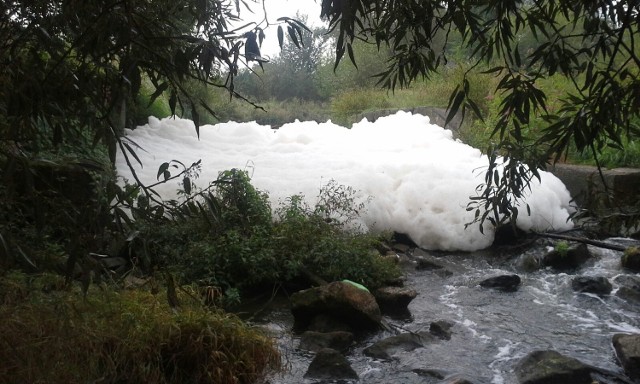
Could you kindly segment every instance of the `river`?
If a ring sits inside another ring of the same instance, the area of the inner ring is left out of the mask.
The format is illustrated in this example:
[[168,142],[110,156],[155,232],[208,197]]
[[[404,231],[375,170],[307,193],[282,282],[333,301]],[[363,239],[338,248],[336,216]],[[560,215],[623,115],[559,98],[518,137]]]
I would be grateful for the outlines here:
[[[410,315],[399,318],[385,317],[394,328],[414,332],[428,331],[431,321],[446,320],[453,323],[451,339],[428,344],[423,348],[395,354],[392,360],[375,360],[362,354],[363,349],[380,339],[391,336],[391,332],[379,332],[359,341],[346,354],[360,380],[339,382],[376,384],[399,383],[435,383],[434,378],[423,373],[429,371],[459,374],[477,383],[509,384],[517,382],[513,368],[519,360],[533,350],[554,350],[599,368],[621,374],[622,370],[616,360],[611,344],[611,336],[616,333],[640,333],[639,303],[629,303],[615,294],[624,278],[640,278],[639,274],[628,273],[620,267],[620,252],[588,246],[594,257],[581,268],[571,272],[558,272],[548,268],[526,273],[517,268],[521,257],[543,254],[550,249],[550,240],[538,239],[531,247],[456,253],[431,252],[451,275],[444,274],[440,271],[416,270],[411,262],[405,263],[405,286],[417,290],[418,296],[409,304]],[[274,305],[258,322],[276,337],[284,357],[286,372],[267,378],[270,384],[323,383],[303,377],[315,354],[298,349],[299,337],[291,332],[292,319],[285,301],[276,300]],[[613,284],[612,294],[603,296],[573,292],[570,281],[577,276],[604,276]],[[517,273],[523,280],[517,292],[504,292],[482,288],[477,284],[488,276]],[[628,239],[609,239],[609,241],[627,246],[639,243]]]

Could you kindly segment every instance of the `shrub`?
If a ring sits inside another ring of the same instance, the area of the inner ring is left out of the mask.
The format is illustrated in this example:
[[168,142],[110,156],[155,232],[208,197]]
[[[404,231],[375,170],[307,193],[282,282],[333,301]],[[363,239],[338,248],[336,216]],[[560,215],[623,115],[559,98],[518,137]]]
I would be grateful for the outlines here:
[[374,249],[382,239],[377,235],[361,233],[353,224],[365,203],[356,203],[354,189],[331,182],[322,189],[313,208],[307,207],[302,196],[293,196],[277,209],[273,218],[267,196],[253,187],[246,172],[232,170],[223,173],[213,184],[213,188],[181,207],[172,219],[161,224],[141,222],[137,230],[139,234],[135,252],[155,261],[157,267],[174,271],[183,282],[217,286],[225,292],[225,296],[236,298],[236,290],[247,291],[267,285],[276,285],[299,280],[309,272],[328,280],[350,279],[374,287],[399,275],[398,268],[383,260]]
[[361,233],[353,222],[364,207],[364,203],[356,204],[354,197],[355,191],[351,188],[339,185],[332,181],[320,191],[317,204],[312,209],[304,203],[304,196],[292,196],[276,212],[279,219],[274,228],[278,256],[284,259],[285,275],[289,279],[299,276],[303,271],[308,271],[328,281],[349,279],[373,288],[377,287],[400,275],[398,267],[378,254],[376,248],[385,238],[379,235]]

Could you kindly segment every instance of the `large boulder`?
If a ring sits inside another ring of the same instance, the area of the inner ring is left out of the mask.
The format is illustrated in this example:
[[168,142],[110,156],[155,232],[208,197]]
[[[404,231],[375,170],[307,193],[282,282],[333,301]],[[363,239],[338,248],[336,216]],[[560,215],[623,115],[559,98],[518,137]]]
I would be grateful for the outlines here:
[[619,285],[616,295],[621,298],[632,304],[640,304],[640,277],[633,276],[629,275],[620,275],[614,278],[614,282]]
[[640,334],[615,334],[612,339],[613,344],[617,357],[628,376],[636,380],[640,380]]
[[304,376],[306,378],[333,380],[341,380],[358,379],[358,374],[354,371],[346,357],[337,351],[329,348],[326,348],[319,351],[312,361],[307,371]]
[[612,285],[606,277],[600,276],[579,276],[574,278],[571,283],[573,290],[577,292],[591,293],[599,295],[606,295],[612,292]]
[[620,297],[630,303],[640,305],[640,287],[621,286],[616,292],[616,296]]
[[383,287],[375,290],[373,293],[379,306],[383,312],[395,313],[402,311],[406,311],[409,304],[417,295],[417,291],[416,290],[403,287]]
[[543,264],[558,270],[570,270],[579,268],[588,260],[593,257],[586,244],[582,243],[572,245],[564,246],[557,245],[555,249],[546,254],[543,259]]
[[640,272],[640,247],[630,247],[624,251],[621,261],[622,266],[627,269],[638,272]]
[[348,324],[340,319],[338,319],[327,314],[319,314],[313,317],[306,328],[306,330],[316,332],[322,333],[339,332],[352,332],[353,328]]
[[294,293],[291,297],[291,309],[297,329],[306,329],[316,315],[327,315],[349,325],[355,330],[367,331],[380,329],[382,319],[380,309],[373,295],[367,291],[345,282],[335,282],[322,286],[308,289]]
[[438,320],[430,323],[429,332],[433,335],[441,339],[446,340],[450,340],[452,335],[451,328],[453,327],[454,323],[450,321],[444,320]]
[[549,350],[541,350],[532,352],[523,358],[516,366],[515,371],[519,384],[562,384],[566,383],[577,384],[592,384],[591,374],[591,368],[578,360],[563,355],[555,351]]

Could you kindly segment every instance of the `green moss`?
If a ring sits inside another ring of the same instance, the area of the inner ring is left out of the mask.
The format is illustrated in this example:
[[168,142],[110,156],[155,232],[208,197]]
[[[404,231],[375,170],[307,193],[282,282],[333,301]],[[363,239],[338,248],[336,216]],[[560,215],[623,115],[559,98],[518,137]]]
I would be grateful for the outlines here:
[[563,258],[567,256],[569,250],[569,246],[568,242],[564,241],[560,241],[556,243],[554,248],[557,253]]

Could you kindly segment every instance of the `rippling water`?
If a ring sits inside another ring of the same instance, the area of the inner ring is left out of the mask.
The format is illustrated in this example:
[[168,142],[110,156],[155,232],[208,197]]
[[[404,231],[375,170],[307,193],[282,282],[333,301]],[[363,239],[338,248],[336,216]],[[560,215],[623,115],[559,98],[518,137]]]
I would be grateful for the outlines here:
[[[518,360],[536,349],[551,349],[606,370],[622,373],[613,353],[611,338],[614,333],[640,333],[640,319],[638,308],[615,295],[618,288],[617,279],[627,273],[620,268],[621,253],[589,246],[596,258],[578,271],[569,273],[541,270],[530,273],[517,272],[513,266],[518,256],[497,258],[486,251],[479,253],[437,255],[442,264],[454,274],[448,278],[431,271],[417,271],[409,267],[405,285],[418,291],[418,297],[408,306],[412,317],[405,319],[387,319],[391,324],[413,332],[428,331],[430,323],[437,320],[447,320],[454,323],[451,340],[441,340],[414,351],[395,354],[392,361],[375,360],[362,354],[362,350],[375,341],[392,335],[383,331],[357,344],[346,356],[361,379],[353,383],[432,383],[413,371],[430,369],[463,374],[479,383],[516,383],[513,369]],[[290,333],[292,319],[284,305],[268,313],[264,320],[268,328],[277,336],[289,368],[287,372],[269,378],[270,383],[294,384],[319,382],[302,378],[314,354],[296,349],[299,339]],[[576,293],[571,289],[571,280],[578,275],[607,277],[614,287],[612,294],[601,297],[592,294]],[[516,272],[521,276],[522,284],[517,292],[507,293],[480,288],[477,283],[488,277]],[[541,241],[532,252],[543,253],[546,247]]]

